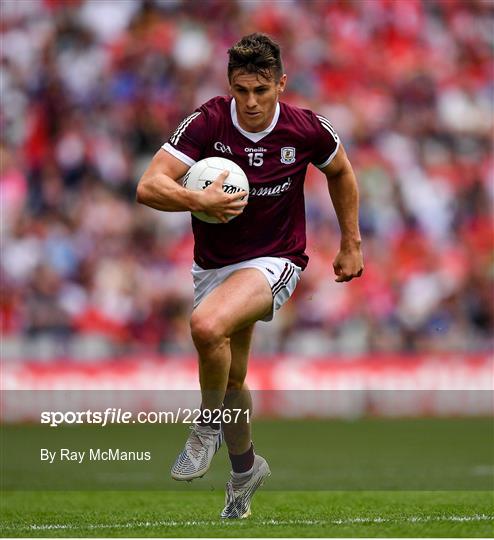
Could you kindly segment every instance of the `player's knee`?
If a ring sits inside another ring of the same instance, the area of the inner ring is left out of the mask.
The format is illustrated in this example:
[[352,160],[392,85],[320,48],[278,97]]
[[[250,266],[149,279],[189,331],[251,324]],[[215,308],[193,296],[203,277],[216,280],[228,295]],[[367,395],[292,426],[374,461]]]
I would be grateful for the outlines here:
[[212,317],[207,317],[194,313],[191,318],[190,324],[191,328],[191,334],[194,342],[198,347],[202,348],[217,347],[223,341],[227,339],[223,326],[220,322]]

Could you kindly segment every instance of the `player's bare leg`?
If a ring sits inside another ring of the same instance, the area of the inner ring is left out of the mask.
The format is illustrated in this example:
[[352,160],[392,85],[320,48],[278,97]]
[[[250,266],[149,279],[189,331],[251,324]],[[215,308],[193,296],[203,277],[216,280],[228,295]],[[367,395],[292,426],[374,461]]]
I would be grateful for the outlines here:
[[[252,336],[254,328],[254,323],[232,335],[230,339],[231,361],[226,396],[225,394],[224,405],[226,409],[243,411],[238,417],[236,422],[226,423],[223,424],[224,437],[230,454],[235,455],[241,455],[248,451],[251,445],[252,437],[251,432],[250,415],[252,408],[252,400],[250,392],[245,380],[247,372],[248,361]],[[248,411],[249,417],[243,412]]]
[[[222,518],[238,519],[247,517],[251,514],[250,507],[252,498],[256,491],[270,474],[269,466],[264,458],[254,454],[250,422],[252,407],[252,397],[245,381],[254,326],[253,323],[230,336],[231,361],[226,394],[224,401],[225,409],[242,411],[236,422],[223,422],[224,436],[227,444],[232,467],[230,478],[226,486],[225,506],[220,514]],[[249,411],[249,417],[245,416],[244,411]]]
[[232,358],[231,343],[231,336],[245,328],[250,326],[256,321],[263,318],[272,308],[272,294],[268,282],[259,270],[251,268],[239,270],[231,275],[220,285],[209,294],[193,312],[191,320],[191,329],[193,340],[199,355],[200,382],[204,409],[212,409],[221,407],[227,388]]
[[[242,329],[252,326],[254,322],[264,317],[272,308],[272,294],[268,282],[259,270],[247,267],[232,274],[206,297],[193,312],[191,319],[191,334],[198,352],[203,418],[211,411],[221,408],[226,394],[232,360],[231,337]],[[221,426],[203,423],[194,427],[184,449],[177,459],[171,470],[172,477],[178,480],[190,480],[204,475],[208,470],[213,457],[221,444],[222,434]]]

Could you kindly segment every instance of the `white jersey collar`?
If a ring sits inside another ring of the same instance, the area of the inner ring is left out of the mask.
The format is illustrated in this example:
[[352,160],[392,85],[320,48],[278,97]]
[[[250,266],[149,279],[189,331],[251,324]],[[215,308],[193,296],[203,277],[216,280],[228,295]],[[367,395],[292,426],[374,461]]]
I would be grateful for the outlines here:
[[250,132],[245,130],[239,125],[238,120],[236,108],[236,103],[234,98],[232,98],[230,107],[231,117],[233,123],[237,130],[250,140],[255,143],[256,143],[270,133],[275,127],[277,123],[280,113],[280,107],[279,102],[277,102],[274,116],[272,121],[268,127],[264,130],[260,132]]

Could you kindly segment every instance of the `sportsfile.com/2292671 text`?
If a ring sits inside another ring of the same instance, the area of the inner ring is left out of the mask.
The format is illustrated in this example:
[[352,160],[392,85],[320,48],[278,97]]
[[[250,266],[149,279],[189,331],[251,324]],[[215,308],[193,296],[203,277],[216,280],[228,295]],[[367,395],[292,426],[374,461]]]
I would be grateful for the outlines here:
[[109,407],[104,410],[66,411],[42,411],[40,415],[40,423],[55,427],[65,424],[96,424],[102,427],[114,424],[175,424],[179,423],[196,424],[202,421],[208,423],[212,422],[228,424],[235,423],[250,423],[250,411],[237,408],[229,409],[225,408],[209,410],[185,408],[178,408],[173,411],[141,411],[136,413],[119,408]]

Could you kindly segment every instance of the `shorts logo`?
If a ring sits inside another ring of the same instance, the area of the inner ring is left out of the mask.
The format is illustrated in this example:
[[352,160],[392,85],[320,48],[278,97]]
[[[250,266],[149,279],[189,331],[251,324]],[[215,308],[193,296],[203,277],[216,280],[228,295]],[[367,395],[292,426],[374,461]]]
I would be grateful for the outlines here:
[[282,148],[281,149],[281,160],[280,158],[281,163],[286,164],[291,164],[295,162],[295,159],[296,151],[294,147],[284,147]]

